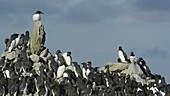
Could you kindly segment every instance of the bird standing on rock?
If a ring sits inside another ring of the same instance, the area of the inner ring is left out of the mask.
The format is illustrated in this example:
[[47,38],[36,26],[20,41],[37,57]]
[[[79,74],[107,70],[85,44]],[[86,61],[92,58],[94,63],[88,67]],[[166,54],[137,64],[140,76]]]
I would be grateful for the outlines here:
[[33,15],[33,18],[32,16],[33,21],[40,21],[41,19],[41,18],[40,14],[44,14],[44,13],[38,10],[39,11],[35,11],[37,12]]
[[63,53],[63,58],[64,56],[65,61],[68,66],[72,64],[72,60],[71,53],[70,51]]
[[122,47],[123,46],[119,46],[118,52],[118,56],[119,56],[121,62],[123,63],[127,63],[128,61],[127,55],[124,51]]
[[84,78],[88,79],[87,78],[86,74],[87,68],[87,63],[86,62],[82,62],[84,63],[80,63],[83,65],[82,70],[83,79]]
[[77,78],[78,77],[83,77],[81,67],[80,69],[80,64],[79,66],[77,62],[73,62],[74,66],[74,72]]
[[46,34],[44,28],[44,26],[41,20],[41,14],[44,14],[40,11],[37,11],[32,17],[34,25],[32,36],[30,45],[31,49],[31,53],[34,54],[40,54],[40,53],[42,50],[44,46],[46,38]]
[[59,50],[57,50],[55,56],[54,60],[59,64],[57,65],[61,65],[65,63],[65,60],[63,56],[61,51]]
[[141,57],[137,60],[137,63],[140,67],[141,69],[147,77],[151,77],[152,79],[154,77],[149,68],[146,64],[145,60]]
[[9,43],[10,41],[10,47],[8,48],[8,52],[10,52],[15,48],[16,44],[16,37],[17,39],[19,34],[13,33],[15,34],[11,35],[10,39]]
[[131,52],[130,56],[129,59],[130,57],[130,62],[134,62],[132,61],[137,62],[137,58],[134,53],[135,52]]

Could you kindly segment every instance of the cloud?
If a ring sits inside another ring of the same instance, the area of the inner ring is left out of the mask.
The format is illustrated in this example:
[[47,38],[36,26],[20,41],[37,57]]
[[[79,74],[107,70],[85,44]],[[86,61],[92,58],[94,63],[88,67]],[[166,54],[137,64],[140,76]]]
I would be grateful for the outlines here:
[[[61,0],[39,1],[31,0],[27,1],[19,0],[12,2],[8,0],[1,0],[0,3],[0,13],[4,13],[0,15],[0,20],[6,18],[8,19],[5,19],[11,21],[17,18],[22,18],[17,14],[21,14],[27,16],[31,16],[37,10],[41,10],[46,14],[48,14],[47,17],[55,19],[59,22],[70,23],[97,23],[103,21],[112,20],[112,22],[132,22],[136,21],[155,22],[169,22],[170,12],[169,0],[133,0],[129,1],[125,0],[106,0],[108,1],[102,0]],[[20,19],[19,22],[23,22]]]
[[109,1],[107,2],[100,0],[102,1],[91,0],[87,0],[85,1],[79,2],[79,3],[71,7],[67,11],[65,15],[65,18],[64,18],[67,22],[76,23],[76,22],[81,23],[94,23],[99,22],[103,20],[113,18],[117,18],[121,13],[122,8],[113,2]]
[[132,15],[131,13],[131,17],[135,20],[139,21],[152,22],[169,22],[170,20],[169,21],[170,13],[170,5],[169,7],[170,1],[168,0],[136,0],[136,4],[135,2],[134,5],[133,5],[135,9],[134,8]]
[[154,48],[148,50],[144,52],[145,56],[152,59],[167,59],[169,56],[169,52],[168,51],[158,47],[154,47]]
[[138,10],[151,11],[156,11],[154,10],[161,11],[169,11],[170,9],[170,5],[169,7],[170,1],[170,0],[137,0],[136,4],[136,8],[137,6]]

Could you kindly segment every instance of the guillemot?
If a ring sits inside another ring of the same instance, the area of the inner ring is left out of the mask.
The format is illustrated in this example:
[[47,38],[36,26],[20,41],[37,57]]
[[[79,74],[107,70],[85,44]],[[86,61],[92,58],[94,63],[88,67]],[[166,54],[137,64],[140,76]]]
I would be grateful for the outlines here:
[[32,16],[33,21],[40,21],[41,19],[41,18],[40,14],[44,14],[44,13],[38,10],[39,11],[35,11],[37,12],[33,15],[33,18]]

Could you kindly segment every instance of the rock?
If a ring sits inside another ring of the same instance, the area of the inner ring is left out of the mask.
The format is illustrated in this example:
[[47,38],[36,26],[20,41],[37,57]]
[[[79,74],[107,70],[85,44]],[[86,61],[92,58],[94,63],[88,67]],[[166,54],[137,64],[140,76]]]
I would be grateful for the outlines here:
[[134,78],[135,78],[136,82],[140,82],[142,85],[147,84],[147,81],[145,79],[141,78],[142,77],[138,74],[131,74],[131,77]]
[[[105,64],[109,66],[109,70],[112,71],[122,71],[122,72],[128,69],[129,68],[129,64],[125,63],[117,63],[107,62],[109,63]],[[105,71],[106,71],[106,70],[105,69]]]
[[34,54],[32,54],[31,56],[30,54],[30,58],[34,63],[38,63],[40,61],[40,57],[38,55]]
[[41,21],[35,21],[34,24],[34,28],[31,41],[31,53],[34,54],[40,54],[41,51],[44,46],[45,42],[45,34],[46,34],[44,30],[44,27]]
[[142,76],[144,74],[142,70],[140,68],[138,64],[132,64],[134,63],[130,64],[126,72],[126,75],[137,74]]
[[41,65],[41,63],[36,63],[38,62],[34,63],[33,64],[33,68],[35,71],[39,71],[39,69]]

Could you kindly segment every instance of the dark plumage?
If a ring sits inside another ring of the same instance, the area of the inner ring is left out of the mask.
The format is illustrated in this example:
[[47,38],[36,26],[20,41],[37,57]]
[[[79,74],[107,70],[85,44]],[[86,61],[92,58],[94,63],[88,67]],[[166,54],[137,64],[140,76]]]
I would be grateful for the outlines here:
[[146,64],[147,63],[143,60],[144,59],[140,57],[137,61],[137,63],[140,67],[144,74],[148,77],[154,78],[154,76],[151,72],[149,68]]
[[64,58],[60,50],[57,50],[55,56],[55,61],[60,65],[65,64],[66,63]]
[[81,67],[80,69],[80,64],[79,66],[77,62],[72,62],[74,65],[74,72],[77,78],[78,77],[83,77]]
[[38,11],[37,10],[35,14],[45,14],[39,10]]
[[5,56],[3,56],[0,61],[0,68],[2,68],[5,64]]

